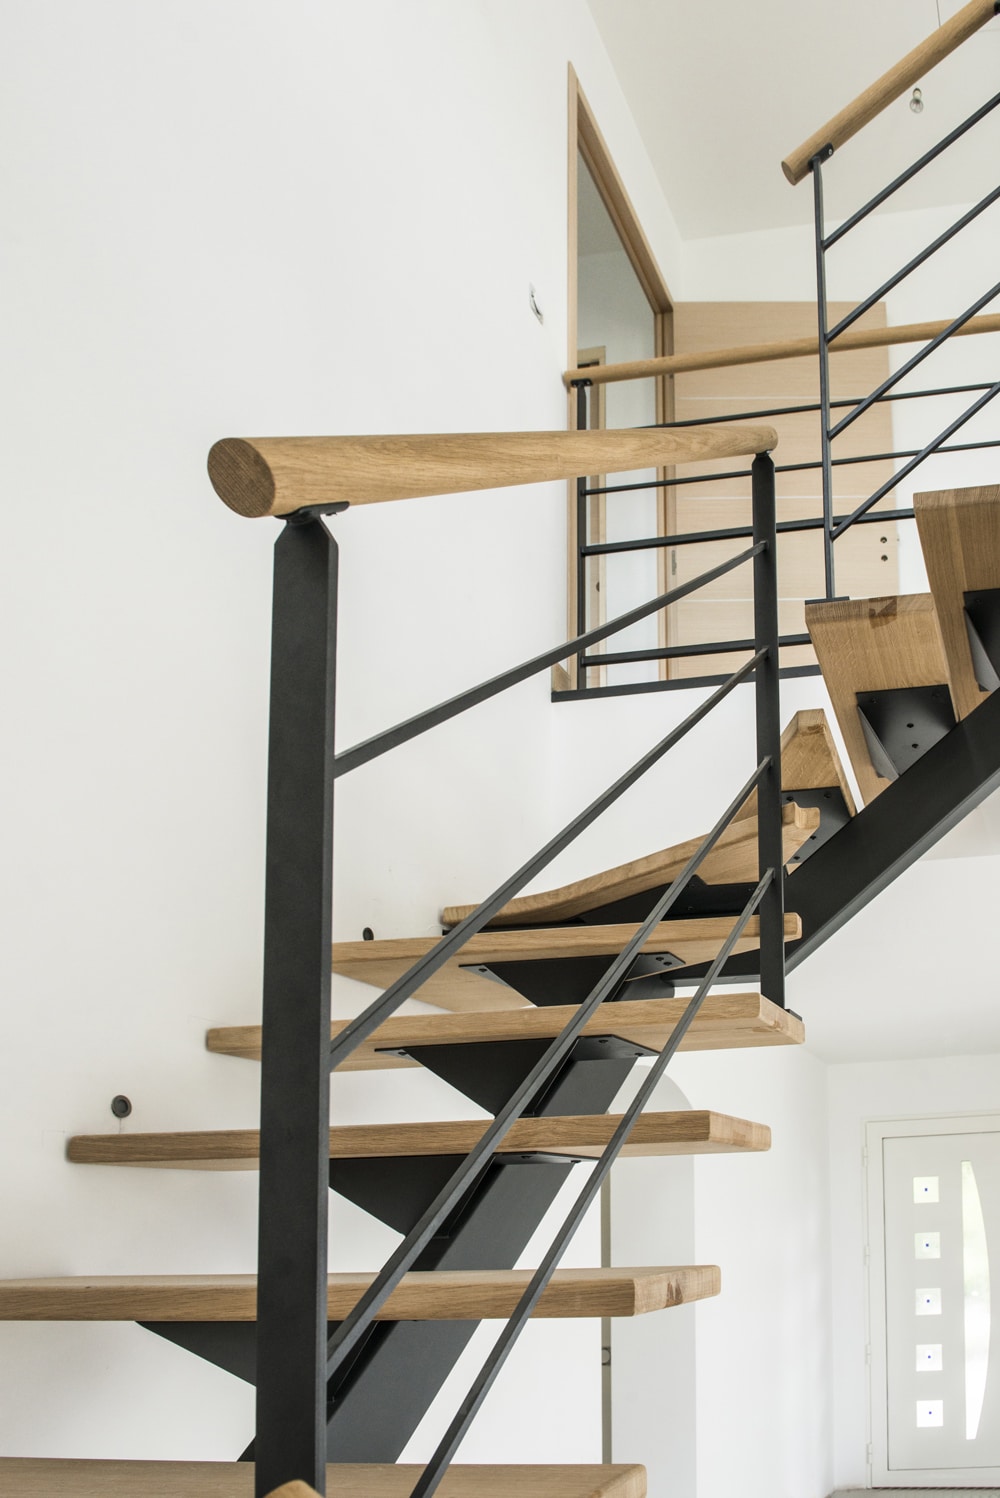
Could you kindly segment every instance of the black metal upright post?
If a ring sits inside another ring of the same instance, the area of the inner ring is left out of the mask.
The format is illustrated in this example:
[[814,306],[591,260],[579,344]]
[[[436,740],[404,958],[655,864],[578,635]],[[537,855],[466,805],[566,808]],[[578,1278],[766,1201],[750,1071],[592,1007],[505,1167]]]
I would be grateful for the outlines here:
[[329,1071],[332,909],[332,847],[337,558],[336,541],[318,517],[287,523],[275,547],[269,737],[259,1212],[256,1476],[257,1498],[296,1478],[325,1494],[327,1404],[326,1393]]
[[836,597],[833,540],[834,514],[831,427],[831,400],[829,370],[829,347],[825,255],[826,251],[822,177],[822,162],[833,152],[828,148],[814,157],[811,164],[814,192],[814,197],[820,402],[825,594],[827,600]]
[[[587,489],[589,481],[586,476],[578,476],[576,483],[576,526],[577,534],[576,579],[576,632],[579,637],[587,631],[587,585],[588,559],[584,551],[589,539],[588,527],[589,509]],[[588,429],[588,382],[581,381],[575,386],[577,399],[576,428],[579,432]],[[588,681],[584,652],[577,655],[577,685],[580,690],[586,689]]]
[[775,874],[759,905],[760,930],[761,992],[776,1005],[785,1006],[784,891],[781,779],[778,594],[774,465],[768,453],[756,456],[752,468],[754,544],[765,543],[754,559],[754,615],[755,649],[768,652],[755,671],[757,760],[770,762],[758,785],[758,849],[760,877],[770,868]]

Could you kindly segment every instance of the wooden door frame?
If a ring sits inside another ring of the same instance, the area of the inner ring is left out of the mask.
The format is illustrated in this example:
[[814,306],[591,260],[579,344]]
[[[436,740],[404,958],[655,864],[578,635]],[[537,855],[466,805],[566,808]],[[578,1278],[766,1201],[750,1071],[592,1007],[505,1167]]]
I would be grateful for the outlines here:
[[[653,313],[656,356],[673,353],[672,297],[608,147],[571,63],[568,70],[568,213],[567,236],[568,333],[567,368],[576,368],[578,355],[577,272],[578,154],[583,157]],[[568,638],[576,634],[577,581],[576,576],[577,539],[576,483],[569,482],[567,500],[567,604]],[[657,377],[656,382],[656,421],[673,419],[673,378]],[[553,684],[557,689],[577,688],[577,660],[571,657],[565,669],[554,667]],[[667,563],[665,549],[658,553],[658,585],[661,592],[666,589]],[[576,392],[568,391],[567,429],[576,429]],[[659,630],[660,645],[666,643],[665,616],[660,614]],[[658,477],[666,477],[666,470],[659,470]]]

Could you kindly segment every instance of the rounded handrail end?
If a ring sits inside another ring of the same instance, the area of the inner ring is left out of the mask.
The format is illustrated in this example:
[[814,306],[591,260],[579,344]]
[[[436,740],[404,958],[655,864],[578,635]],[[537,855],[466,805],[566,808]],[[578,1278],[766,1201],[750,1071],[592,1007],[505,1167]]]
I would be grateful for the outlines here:
[[236,513],[247,518],[261,518],[273,514],[276,491],[274,476],[265,458],[253,444],[243,439],[228,438],[217,441],[211,448],[208,459],[208,473],[215,491],[225,504]]

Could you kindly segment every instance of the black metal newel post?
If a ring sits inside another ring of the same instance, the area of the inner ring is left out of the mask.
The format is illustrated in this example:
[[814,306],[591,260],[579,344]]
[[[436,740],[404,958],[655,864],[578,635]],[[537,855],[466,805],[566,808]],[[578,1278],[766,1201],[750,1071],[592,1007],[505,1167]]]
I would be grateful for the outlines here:
[[834,515],[831,426],[831,399],[829,369],[829,345],[825,255],[826,251],[822,175],[822,161],[832,155],[832,149],[828,147],[811,161],[814,196],[820,402],[825,594],[830,601],[836,596],[833,539]]
[[761,993],[780,1007],[785,1005],[784,891],[781,779],[778,595],[774,464],[768,454],[757,455],[752,466],[754,544],[765,543],[754,559],[754,625],[756,650],[768,652],[755,671],[757,762],[770,761],[758,784],[758,849],[760,878],[771,868],[775,874],[759,905]]
[[326,1493],[326,1389],[329,1077],[337,545],[318,517],[287,523],[275,547],[269,737],[260,1163],[257,1352],[256,1496],[260,1498],[294,1478]]
[[[584,549],[589,539],[588,476],[578,476],[576,483],[576,519],[577,539],[576,574],[576,632],[578,637],[586,632],[588,619],[587,596],[588,559]],[[588,392],[589,381],[576,382],[576,429],[583,432],[588,429]],[[577,655],[577,687],[582,690],[588,686],[588,676],[584,652]]]

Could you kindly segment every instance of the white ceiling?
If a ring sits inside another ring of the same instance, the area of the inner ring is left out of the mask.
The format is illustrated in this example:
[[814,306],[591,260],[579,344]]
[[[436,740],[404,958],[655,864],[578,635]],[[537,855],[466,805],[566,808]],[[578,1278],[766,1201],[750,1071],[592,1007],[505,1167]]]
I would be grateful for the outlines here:
[[[684,239],[804,223],[812,218],[812,195],[809,179],[792,189],[782,174],[779,161],[934,29],[961,6],[961,0],[758,0],[753,6],[733,0],[587,0]],[[913,114],[904,96],[841,150],[824,172],[828,219],[845,216],[1000,88],[1000,20],[992,22],[922,80],[924,112]],[[892,201],[898,209],[974,201],[996,185],[987,162],[1000,156],[1000,109]]]

